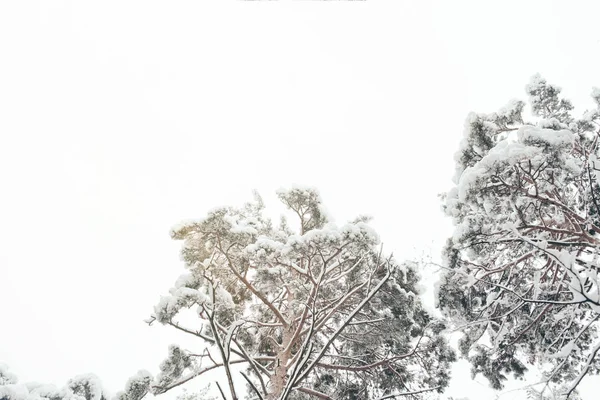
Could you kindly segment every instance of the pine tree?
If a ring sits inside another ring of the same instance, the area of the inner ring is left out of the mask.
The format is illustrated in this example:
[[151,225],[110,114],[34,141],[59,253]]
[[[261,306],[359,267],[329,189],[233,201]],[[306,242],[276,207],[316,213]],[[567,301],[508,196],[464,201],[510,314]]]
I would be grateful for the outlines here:
[[[169,349],[169,356],[160,366],[161,371],[150,386],[154,394],[163,393],[214,370],[219,370],[228,383],[218,387],[223,398],[239,399],[234,382],[245,379],[250,399],[390,399],[411,393],[441,392],[449,383],[449,365],[456,358],[441,334],[444,325],[430,316],[422,307],[417,291],[418,275],[410,263],[399,264],[382,252],[377,234],[369,227],[367,218],[359,218],[340,227],[329,222],[316,190],[297,188],[278,193],[279,198],[296,218],[298,230],[294,231],[284,218],[276,225],[264,215],[264,206],[260,197],[241,208],[224,207],[211,211],[204,219],[184,223],[171,230],[172,237],[183,242],[181,254],[187,270],[155,307],[150,323],[157,322],[192,336],[205,345],[204,350],[192,352],[175,345]],[[195,321],[184,320],[181,314],[186,308],[195,311]],[[245,371],[239,374],[237,365],[244,365]]]
[[[444,252],[446,271],[439,284],[438,305],[465,334],[460,344],[461,354],[472,362],[472,374],[483,374],[494,388],[501,388],[509,373],[521,378],[531,363],[542,369],[544,378],[539,390],[541,397],[553,391],[563,398],[574,397],[578,383],[588,374],[598,373],[600,367],[598,327],[600,314],[599,264],[600,198],[598,147],[600,112],[598,108],[585,113],[581,119],[574,119],[572,103],[560,96],[561,90],[536,74],[526,88],[534,122],[523,122],[524,101],[514,101],[495,114],[470,114],[466,121],[464,138],[456,155],[455,187],[444,196],[444,211],[453,219],[455,230]],[[593,94],[596,106],[600,106],[600,90],[594,89]]]

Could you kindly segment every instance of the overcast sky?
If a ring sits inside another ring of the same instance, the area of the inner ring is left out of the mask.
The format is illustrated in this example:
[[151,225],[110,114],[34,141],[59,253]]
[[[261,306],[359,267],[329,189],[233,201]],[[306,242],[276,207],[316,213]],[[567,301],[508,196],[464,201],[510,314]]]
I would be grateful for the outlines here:
[[[62,385],[73,375],[94,371],[112,392],[120,390],[128,377],[143,367],[155,373],[170,343],[178,341],[179,335],[161,327],[148,327],[143,321],[182,270],[177,242],[169,240],[169,228],[183,219],[202,217],[207,210],[220,205],[238,205],[251,198],[253,188],[262,192],[268,205],[276,205],[274,190],[294,184],[317,186],[331,214],[341,223],[361,213],[370,214],[386,246],[399,260],[430,250],[435,257],[451,226],[441,214],[437,194],[450,188],[454,157],[468,111],[492,112],[512,98],[525,98],[523,87],[536,71],[561,87],[580,109],[591,107],[590,87],[600,85],[600,32],[597,28],[600,3],[569,1],[331,1],[50,1],[5,0],[0,3],[0,356],[23,381],[34,380]],[[449,393],[480,399],[492,398],[481,377],[473,385],[463,368]]]

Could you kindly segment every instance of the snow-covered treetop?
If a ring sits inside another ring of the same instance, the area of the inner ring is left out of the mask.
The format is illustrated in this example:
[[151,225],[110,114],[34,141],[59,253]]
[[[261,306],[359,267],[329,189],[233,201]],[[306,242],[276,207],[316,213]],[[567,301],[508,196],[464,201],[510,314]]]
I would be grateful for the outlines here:
[[[266,399],[300,399],[304,396],[332,396],[336,398],[366,397],[374,399],[394,393],[440,391],[449,383],[448,366],[455,357],[440,334],[444,326],[429,316],[420,304],[417,288],[418,276],[410,264],[399,264],[381,252],[379,236],[368,224],[368,218],[360,218],[339,226],[330,222],[316,189],[298,188],[277,191],[278,197],[298,221],[298,231],[292,230],[284,217],[277,225],[264,215],[264,205],[260,197],[240,208],[222,207],[210,211],[205,218],[183,222],[171,230],[171,237],[182,242],[181,256],[187,270],[155,307],[150,322],[155,321],[204,340],[208,346],[201,352],[189,352],[174,345],[151,386],[154,393],[162,393],[216,368],[222,369],[228,378],[231,397],[236,398],[230,365],[240,363],[248,367],[244,377],[251,393]],[[183,321],[179,314],[190,307],[198,318],[196,325]]]
[[[522,115],[525,103],[515,100],[497,114],[469,114],[456,160],[455,187],[444,196],[444,211],[453,219],[455,230],[445,252],[447,274],[443,277],[438,296],[439,306],[459,325],[464,326],[463,354],[473,362],[473,373],[483,373],[495,388],[500,388],[508,372],[521,377],[530,362],[548,370],[545,384],[570,397],[585,374],[598,371],[599,364],[596,355],[600,345],[597,332],[600,307],[600,288],[597,276],[600,220],[600,187],[597,182],[599,125],[600,111],[587,111],[580,120],[571,115],[572,103],[560,97],[560,90],[536,74],[526,88],[532,111],[538,119],[534,122],[524,122]],[[492,348],[482,345],[481,337],[491,339]],[[598,103],[600,91],[595,89],[592,94]],[[570,385],[563,389],[556,389],[563,383]]]
[[105,390],[96,376],[92,374],[79,375],[68,381],[66,386],[59,388],[53,385],[30,382],[19,384],[16,376],[10,372],[5,364],[0,363],[0,399],[5,400],[108,400],[109,398]]

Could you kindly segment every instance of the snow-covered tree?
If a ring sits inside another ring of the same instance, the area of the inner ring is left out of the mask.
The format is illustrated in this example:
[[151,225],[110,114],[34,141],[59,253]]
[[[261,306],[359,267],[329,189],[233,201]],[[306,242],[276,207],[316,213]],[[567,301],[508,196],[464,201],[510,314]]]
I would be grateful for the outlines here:
[[[396,263],[393,258],[382,253],[377,235],[368,224],[368,218],[359,218],[340,227],[329,222],[316,190],[297,188],[277,194],[297,220],[296,232],[283,217],[278,225],[265,216],[261,197],[241,208],[221,208],[211,211],[204,219],[184,223],[171,230],[172,237],[183,242],[181,255],[187,270],[175,283],[168,296],[162,297],[149,321],[170,326],[203,342],[203,351],[190,351],[173,344],[152,385],[153,393],[160,394],[217,369],[229,384],[218,386],[222,398],[239,399],[234,382],[245,379],[250,399],[391,399],[403,395],[441,392],[449,383],[449,364],[456,358],[440,333],[445,327],[424,310],[418,296],[418,276],[412,265]],[[194,311],[191,319],[187,308]]]
[[5,363],[0,363],[0,386],[2,386],[12,384],[16,384],[18,381],[17,377],[14,373],[10,372],[8,367]]
[[90,374],[80,375],[68,381],[66,386],[59,388],[54,385],[30,382],[19,384],[16,375],[10,372],[5,364],[0,363],[0,400],[107,400],[109,398],[96,375]]
[[524,102],[514,101],[497,113],[468,115],[464,138],[456,155],[455,187],[445,195],[444,206],[446,214],[452,217],[456,229],[445,251],[445,273],[438,287],[438,305],[465,334],[460,345],[461,353],[471,361],[473,374],[483,373],[494,388],[501,388],[508,373],[521,378],[529,365],[539,366],[545,378],[537,390],[541,397],[552,392],[560,398],[574,398],[577,385],[586,375],[598,373],[600,368],[598,331],[600,312],[599,264],[600,200],[598,145],[600,134],[600,89],[592,92],[597,107],[578,120],[572,115],[573,105],[560,96],[560,90],[536,74],[527,87],[534,122],[523,122]]

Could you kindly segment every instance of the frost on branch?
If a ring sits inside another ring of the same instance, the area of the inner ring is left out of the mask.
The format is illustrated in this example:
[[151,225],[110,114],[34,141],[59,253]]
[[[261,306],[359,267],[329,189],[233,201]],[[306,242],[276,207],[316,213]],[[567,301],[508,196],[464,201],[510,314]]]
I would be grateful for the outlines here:
[[76,395],[81,397],[86,400],[108,400],[108,397],[99,380],[94,374],[87,374],[83,375],[80,375],[68,381],[67,387]]
[[497,142],[506,136],[506,133],[512,131],[517,124],[522,123],[522,119],[521,115],[525,102],[513,100],[507,104],[507,106],[498,112],[490,114],[478,114],[472,113],[469,115],[465,124],[464,137],[460,144],[460,150],[455,154],[456,165],[456,170],[455,181],[465,169],[472,166],[481,160],[482,157],[494,147]]
[[534,75],[531,80],[526,89],[534,115],[539,116],[547,120],[556,119],[567,124],[573,120],[570,113],[573,109],[572,103],[568,100],[559,97],[561,89],[556,86],[548,84],[546,80],[539,75]]
[[[162,393],[216,369],[228,380],[218,388],[236,400],[235,380],[244,379],[251,394],[264,399],[341,398],[371,398],[410,392],[441,392],[449,383],[449,365],[455,357],[440,334],[444,327],[423,309],[418,296],[418,276],[412,264],[396,264],[393,258],[382,253],[378,235],[368,224],[369,218],[362,217],[341,226],[330,223],[317,192],[309,187],[278,191],[278,196],[298,222],[299,230],[295,232],[283,217],[278,225],[265,217],[261,198],[240,208],[224,207],[212,210],[205,218],[182,223],[171,231],[171,237],[182,241],[181,256],[187,270],[156,306],[150,322],[156,321],[204,341],[205,347],[191,352],[178,348],[161,367],[161,372],[152,385],[154,393]],[[197,321],[181,314],[186,308],[194,311]]]
[[160,301],[155,307],[154,315],[158,321],[162,323],[170,321],[182,308],[189,307],[195,304],[202,304],[205,300],[205,295],[200,291],[196,289],[187,287],[180,287],[171,291],[171,296],[163,296]]
[[[599,110],[587,111],[579,121],[571,115],[572,103],[560,97],[560,89],[535,75],[526,89],[536,121],[525,123],[521,115],[524,103],[513,101],[510,111],[487,115],[471,114],[467,120],[465,136],[456,155],[457,169],[454,188],[445,195],[443,208],[453,221],[455,229],[444,253],[446,272],[439,283],[437,293],[438,306],[465,333],[460,345],[461,354],[471,361],[473,374],[483,374],[494,388],[501,388],[510,374],[521,378],[529,365],[536,364],[546,375],[539,389],[543,396],[551,392],[563,397],[574,396],[576,387],[587,374],[597,373],[600,366],[597,354],[599,348],[598,323],[600,308],[599,264],[600,190],[597,177],[598,164]],[[596,89],[592,94],[598,103],[600,96]],[[497,115],[507,116],[501,123]]]
[[157,376],[153,384],[156,389],[156,393],[161,393],[164,388],[171,384],[182,376],[186,370],[193,369],[193,359],[188,353],[176,345],[170,345],[168,351],[168,356],[160,365],[160,372]]
[[126,383],[124,391],[117,393],[114,400],[141,400],[150,390],[150,386],[153,380],[152,376],[149,372],[144,370],[140,370],[137,374],[130,378]]

